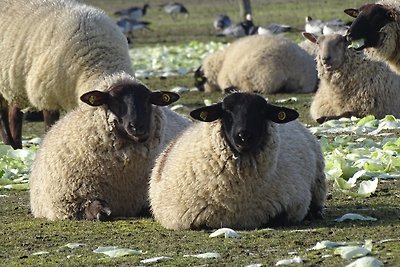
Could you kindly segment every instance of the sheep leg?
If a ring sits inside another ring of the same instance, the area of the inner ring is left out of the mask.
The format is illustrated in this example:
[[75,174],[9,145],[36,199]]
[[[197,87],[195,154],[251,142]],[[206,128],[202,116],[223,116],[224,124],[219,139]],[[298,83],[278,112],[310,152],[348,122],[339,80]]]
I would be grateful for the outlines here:
[[2,139],[5,145],[6,144],[11,146],[15,149],[18,149],[17,145],[16,145],[11,133],[10,128],[8,114],[8,107],[7,109],[1,110],[0,113],[1,134]]
[[321,124],[329,120],[336,120],[342,118],[349,118],[353,116],[359,117],[357,115],[350,111],[348,111],[336,116],[323,116],[315,120],[320,124]]
[[10,130],[11,134],[16,146],[16,148],[22,148],[22,132],[23,114],[21,110],[17,105],[13,104],[12,105],[9,111],[8,118],[9,118]]
[[59,119],[60,115],[59,111],[55,111],[43,110],[43,114],[45,125],[45,127],[46,133],[54,123]]
[[111,217],[111,210],[107,205],[105,201],[99,200],[95,200],[93,201],[89,201],[89,202],[86,207],[85,206],[84,213],[85,219],[90,220],[105,221],[110,219]]

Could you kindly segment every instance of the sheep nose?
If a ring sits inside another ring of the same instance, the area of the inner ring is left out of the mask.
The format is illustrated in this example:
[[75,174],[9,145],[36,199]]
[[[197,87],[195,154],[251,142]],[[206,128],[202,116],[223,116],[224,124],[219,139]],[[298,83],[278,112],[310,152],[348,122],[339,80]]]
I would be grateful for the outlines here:
[[325,64],[329,64],[331,60],[331,56],[324,56],[322,59],[324,63]]
[[240,131],[242,132],[239,132],[237,136],[238,136],[238,140],[241,145],[243,145],[247,144],[251,141],[251,137],[249,133],[245,131]]

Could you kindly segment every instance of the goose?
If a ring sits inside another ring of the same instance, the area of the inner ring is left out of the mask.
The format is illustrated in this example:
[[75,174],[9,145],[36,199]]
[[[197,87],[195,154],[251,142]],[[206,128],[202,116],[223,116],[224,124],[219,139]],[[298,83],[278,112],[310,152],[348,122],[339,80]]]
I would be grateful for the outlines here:
[[165,5],[162,6],[164,11],[169,14],[173,17],[177,15],[178,13],[182,13],[188,15],[189,13],[185,6],[183,4],[176,2],[172,3],[169,3]]
[[135,20],[145,15],[146,15],[147,8],[149,8],[149,3],[148,5],[147,3],[142,6],[144,7],[132,7],[124,9],[118,10],[113,14],[123,17],[131,18],[129,19]]
[[228,15],[223,14],[219,14],[215,19],[213,23],[214,28],[218,30],[222,30],[232,25],[231,20]]

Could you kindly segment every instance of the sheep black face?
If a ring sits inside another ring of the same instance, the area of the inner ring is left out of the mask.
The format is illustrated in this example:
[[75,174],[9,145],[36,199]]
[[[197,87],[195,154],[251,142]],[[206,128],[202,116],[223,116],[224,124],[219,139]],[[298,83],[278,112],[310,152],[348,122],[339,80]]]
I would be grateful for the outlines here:
[[131,139],[137,142],[145,142],[149,137],[151,125],[152,105],[164,106],[173,103],[179,99],[179,94],[168,92],[152,92],[142,84],[124,84],[113,87],[108,91],[98,91],[96,90],[88,92],[82,95],[80,99],[87,104],[93,106],[98,106],[105,105],[118,119],[117,131],[126,138]]
[[207,81],[207,77],[206,79],[204,72],[202,68],[202,66],[199,66],[194,73],[194,77],[195,81],[194,84],[196,88],[200,91],[204,91],[204,85]]
[[361,6],[359,9],[348,9],[344,10],[345,13],[352,17],[356,18],[349,28],[347,36],[348,40],[353,42],[357,42],[358,44],[352,46],[358,50],[370,47],[377,47],[381,45],[385,35],[381,30],[385,25],[391,22],[395,21],[396,13],[394,10],[388,8],[378,4],[369,4]]
[[278,107],[267,103],[265,99],[259,95],[248,93],[234,93],[225,97],[222,103],[200,108],[191,112],[190,115],[195,119],[206,122],[210,122],[221,118],[222,126],[226,140],[233,151],[240,154],[246,153],[250,153],[259,148],[265,138],[266,130],[268,121],[272,121],[278,123],[285,123],[296,119],[299,114],[294,110],[282,107]]

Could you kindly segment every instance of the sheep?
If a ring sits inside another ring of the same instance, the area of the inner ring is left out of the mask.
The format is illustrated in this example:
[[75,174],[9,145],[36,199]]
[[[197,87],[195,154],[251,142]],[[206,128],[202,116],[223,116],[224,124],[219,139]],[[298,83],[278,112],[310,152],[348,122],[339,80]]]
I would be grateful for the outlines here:
[[[21,109],[32,109],[49,111],[62,110],[69,111],[79,104],[79,96],[91,89],[95,81],[104,76],[123,71],[134,75],[126,39],[114,21],[106,15],[103,11],[76,1],[68,0],[35,0],[25,1],[3,0],[0,3],[0,29],[1,33],[0,44],[2,51],[0,55],[0,93],[12,108],[10,126],[3,115],[0,119],[7,128],[17,125],[12,134],[11,145],[15,148],[21,148],[21,136],[22,118]],[[45,124],[50,125],[51,121],[47,120]]]
[[195,85],[198,89],[207,92],[218,90],[223,90],[230,87],[237,87],[246,92],[253,91],[255,87],[262,93],[301,92],[303,93],[312,92],[316,89],[317,77],[315,62],[311,56],[297,45],[282,37],[277,36],[259,35],[254,35],[241,38],[237,40],[223,50],[209,55],[203,60],[203,64],[195,73]]
[[335,34],[317,37],[315,35],[304,33],[304,36],[314,43],[318,44],[317,68],[320,80],[320,85],[311,104],[310,112],[313,119],[320,123],[330,119],[336,119],[342,117],[348,117],[352,116],[361,117],[371,114],[381,118],[388,114],[399,116],[400,112],[398,105],[398,100],[400,97],[400,77],[389,68],[384,62],[372,60],[368,58],[361,52],[347,47],[348,43],[345,37],[339,34]]
[[398,45],[400,41],[400,1],[392,0],[382,0],[374,4],[367,4],[362,6],[358,9],[346,9],[345,13],[355,18],[355,19],[349,29],[347,36],[350,41],[352,41],[352,46],[358,50],[364,49],[368,57],[388,62],[392,69],[398,73],[400,72],[400,55]]
[[156,156],[168,142],[189,124],[190,120],[181,116],[166,108],[158,108],[176,101],[180,96],[171,92],[152,92],[144,85],[127,73],[118,73],[106,78],[97,86],[98,90],[89,91],[79,98],[88,105],[81,105],[69,112],[51,128],[44,138],[31,168],[29,184],[30,188],[30,205],[33,216],[39,218],[46,218],[50,220],[63,219],[110,220],[120,217],[137,216],[148,210],[147,188],[150,171]]
[[228,227],[238,229],[253,229],[269,225],[276,225],[301,222],[307,215],[311,218],[321,217],[326,197],[326,183],[324,171],[324,159],[318,141],[302,124],[295,120],[298,116],[297,112],[287,108],[271,105],[262,97],[253,93],[243,93],[237,92],[227,96],[219,103],[194,110],[190,114],[193,118],[202,121],[191,125],[162,152],[157,159],[151,175],[149,188],[150,208],[155,220],[166,228],[175,230]]

